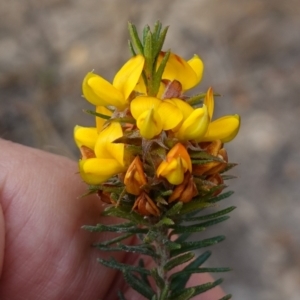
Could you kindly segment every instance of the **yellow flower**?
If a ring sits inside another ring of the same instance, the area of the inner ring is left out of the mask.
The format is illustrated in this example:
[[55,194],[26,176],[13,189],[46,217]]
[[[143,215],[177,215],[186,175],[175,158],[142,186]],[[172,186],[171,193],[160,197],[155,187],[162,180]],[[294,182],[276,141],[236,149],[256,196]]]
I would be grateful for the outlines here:
[[[95,143],[94,148],[95,157],[89,158],[84,158],[80,160],[79,165],[81,175],[84,181],[89,184],[99,184],[104,182],[113,176],[124,171],[125,170],[124,163],[124,144],[120,143],[112,143],[123,135],[121,124],[117,123],[112,123],[105,128],[99,133]],[[79,131],[80,127],[76,132],[78,142],[79,141],[83,141],[85,139],[80,135],[86,133],[84,130]]]
[[[185,91],[190,89],[194,87],[201,81],[203,74],[204,66],[202,60],[195,54],[194,57],[187,61],[175,54],[171,53],[163,73],[162,79],[166,79],[171,81],[176,80],[180,82],[182,86],[182,90]],[[165,52],[161,52],[158,58],[158,65],[159,65],[166,53]]]
[[[183,92],[190,89],[194,87],[201,81],[203,74],[204,66],[202,61],[196,54],[194,57],[187,61],[182,58],[174,53],[170,53],[170,55],[163,73],[162,76],[162,80],[167,80],[172,81],[177,80],[181,85],[181,91]],[[141,94],[147,95],[147,89],[143,79],[141,75],[135,89]],[[158,57],[156,69],[158,69],[159,66],[166,53],[161,51]],[[162,82],[157,95],[159,99],[164,93],[165,87]]]
[[183,115],[183,120],[179,127],[174,129],[174,134],[179,140],[184,141],[190,140],[201,141],[206,132],[209,125],[209,117],[207,108],[205,104],[202,107],[194,109],[188,104],[182,100],[178,99],[170,99],[170,101],[179,108]]
[[143,96],[139,96],[131,101],[130,107],[132,116],[136,119],[138,127],[142,136],[148,139],[150,139],[161,133],[162,130],[169,130],[174,128],[181,122],[183,117],[181,112],[179,108],[174,104],[154,97]]
[[134,89],[141,75],[144,65],[144,57],[140,55],[136,55],[127,61],[115,76],[112,84],[100,76],[91,72],[86,75],[83,81],[82,88],[84,97],[91,103],[97,106],[113,106],[119,109],[125,109],[128,105],[128,99],[131,93]]
[[[213,141],[218,139],[225,143],[230,141],[235,138],[239,130],[240,124],[240,116],[236,114],[234,115],[229,115],[219,118],[214,121],[210,122],[205,135],[200,141]],[[209,115],[210,120],[212,119],[214,108],[214,104],[213,89],[209,88],[205,98],[204,103],[207,107]]]
[[186,171],[192,172],[192,165],[190,157],[185,147],[181,143],[177,143],[168,153],[166,157],[166,160],[161,163],[158,167],[156,173],[158,178],[161,176],[166,178],[171,184],[178,185],[182,183],[184,179],[184,175]]

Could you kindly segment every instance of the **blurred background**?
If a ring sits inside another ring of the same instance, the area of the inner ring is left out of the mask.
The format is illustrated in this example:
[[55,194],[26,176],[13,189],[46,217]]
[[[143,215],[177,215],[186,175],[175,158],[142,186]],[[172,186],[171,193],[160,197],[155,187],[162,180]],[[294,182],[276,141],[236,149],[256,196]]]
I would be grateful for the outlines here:
[[239,177],[229,183],[236,194],[221,204],[222,209],[232,204],[238,207],[231,215],[230,220],[206,231],[208,235],[225,234],[228,238],[219,245],[212,247],[213,254],[206,266],[229,266],[234,270],[224,275],[223,289],[234,295],[233,299],[252,300],[300,300],[300,207],[299,203],[300,185],[300,128],[300,1],[258,0],[163,0],[21,0],[0,1],[0,137],[76,159],[79,154],[75,148],[72,137],[73,126],[77,124],[87,126],[92,124],[93,118],[83,113],[89,106],[81,96],[81,82],[86,73],[92,70],[110,80],[130,55],[127,49],[127,21],[133,21],[140,30],[146,24],[153,25],[157,19],[170,27],[165,47],[188,59],[196,52],[205,62],[204,80],[195,92],[206,91],[209,85],[224,96],[216,99],[217,115],[239,113],[242,117],[242,125],[238,137],[227,145],[230,161],[240,164],[230,172]]

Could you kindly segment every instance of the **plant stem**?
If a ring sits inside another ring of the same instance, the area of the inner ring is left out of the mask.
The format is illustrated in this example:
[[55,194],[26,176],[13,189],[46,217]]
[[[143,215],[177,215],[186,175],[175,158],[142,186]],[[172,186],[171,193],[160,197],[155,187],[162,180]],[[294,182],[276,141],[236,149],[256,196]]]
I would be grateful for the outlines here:
[[170,251],[167,244],[168,238],[168,228],[164,225],[163,225],[158,228],[158,234],[155,246],[158,257],[156,260],[157,273],[160,276],[164,283],[164,286],[158,287],[157,295],[157,299],[162,300],[167,299],[166,297],[168,296],[169,292],[169,287],[168,289],[169,283],[167,273],[164,268],[164,267],[169,260],[170,258]]

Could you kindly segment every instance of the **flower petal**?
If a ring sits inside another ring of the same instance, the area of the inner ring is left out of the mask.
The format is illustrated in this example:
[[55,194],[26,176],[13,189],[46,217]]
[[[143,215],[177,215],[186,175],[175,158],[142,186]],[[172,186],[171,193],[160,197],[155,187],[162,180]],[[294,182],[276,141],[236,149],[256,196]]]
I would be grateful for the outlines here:
[[191,114],[183,123],[178,131],[179,132],[175,132],[175,136],[180,140],[193,140],[198,141],[202,140],[202,139],[206,132],[209,124],[209,118],[206,105],[202,105],[204,106],[201,108],[195,109]]
[[169,130],[174,128],[182,121],[183,117],[182,113],[179,108],[175,105],[171,103],[164,101],[162,101],[158,108],[158,112],[162,121],[163,130]]
[[141,76],[141,75],[144,65],[145,58],[141,55],[136,55],[127,61],[115,76],[113,82],[113,86],[120,91],[123,95],[124,99],[126,99],[127,100],[129,96],[136,86]]
[[155,109],[151,108],[140,115],[137,120],[137,127],[139,128],[141,136],[142,136],[147,139],[150,139],[161,133],[163,128],[163,124],[161,119],[159,115]]
[[[96,112],[107,116],[111,116],[112,114],[112,112],[110,110],[103,106],[97,106],[96,108]],[[104,123],[107,121],[107,120],[100,117],[96,117],[96,127],[98,132],[100,132],[103,128]]]
[[204,65],[201,59],[200,59],[198,55],[193,55],[195,56],[191,59],[186,62],[191,66],[191,67],[195,73],[196,73],[198,82],[197,81],[196,86],[201,80],[203,76],[204,66]]
[[171,161],[167,162],[163,161],[159,167],[158,166],[157,173],[157,177],[161,176],[166,178],[171,184],[177,185],[182,183],[184,178],[184,169],[182,165],[182,161],[179,157],[177,158],[173,158]]
[[97,158],[114,159],[120,164],[118,165],[124,165],[124,144],[120,143],[113,143],[115,140],[123,136],[123,133],[122,128],[120,124],[116,122],[113,122],[99,133],[97,141],[95,147],[95,153]]
[[161,102],[162,101],[154,97],[140,96],[139,96],[137,97],[131,101],[130,108],[132,116],[137,120],[141,114],[153,108],[156,109],[160,104]]
[[104,182],[113,176],[123,171],[123,166],[118,163],[115,159],[109,159],[89,158],[91,159],[81,160],[79,161],[79,165],[80,173],[84,181],[89,184],[99,184]]
[[230,116],[224,116],[210,123],[207,131],[205,135],[201,140],[202,141],[213,141],[219,139],[224,143],[228,142],[235,138],[239,130],[240,124],[240,116],[238,115],[234,115]]
[[[189,63],[179,56],[173,53],[171,53],[162,76],[162,79],[167,79],[171,81],[176,80],[178,80],[181,84],[184,91],[192,88],[199,83],[200,79],[200,78],[197,73],[193,70],[193,66],[194,68],[196,64],[197,63],[192,61],[190,66],[190,64]],[[165,55],[165,52],[161,52],[158,58],[158,64],[159,64]]]
[[97,129],[94,127],[84,127],[76,125],[74,129],[74,139],[76,143],[76,145],[80,148],[81,146],[85,146],[91,149],[94,149],[98,136]]
[[214,110],[214,102],[213,89],[210,87],[207,92],[204,100],[204,104],[207,106],[208,112],[210,119],[211,121],[212,119],[212,118]]
[[93,73],[89,72],[84,79],[82,87],[84,97],[91,103],[97,106],[107,106],[111,105],[121,109],[125,108],[127,104],[126,100],[124,98],[123,94],[110,83],[100,76]]
[[183,120],[187,119],[194,110],[189,104],[182,100],[177,98],[173,98],[169,99],[165,99],[164,102],[168,102],[173,104],[177,106],[181,112],[183,116]]

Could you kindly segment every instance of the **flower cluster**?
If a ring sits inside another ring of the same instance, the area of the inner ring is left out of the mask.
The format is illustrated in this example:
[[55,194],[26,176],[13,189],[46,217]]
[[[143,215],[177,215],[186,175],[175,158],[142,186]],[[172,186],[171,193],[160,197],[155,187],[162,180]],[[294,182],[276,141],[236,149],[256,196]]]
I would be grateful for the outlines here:
[[102,77],[92,72],[88,73],[84,78],[82,88],[85,99],[95,106],[95,127],[87,127],[75,126],[74,137],[82,156],[79,162],[80,173],[84,181],[93,187],[104,201],[116,205],[130,205],[132,210],[144,216],[159,216],[170,208],[173,202],[179,201],[186,203],[208,192],[219,193],[224,186],[221,173],[230,168],[224,144],[230,141],[237,135],[241,118],[237,115],[229,115],[213,120],[214,94],[212,87],[206,93],[190,97],[185,93],[200,83],[203,73],[203,62],[197,55],[187,61],[174,53],[160,50],[149,59],[147,52],[133,55],[119,70],[111,83]]

